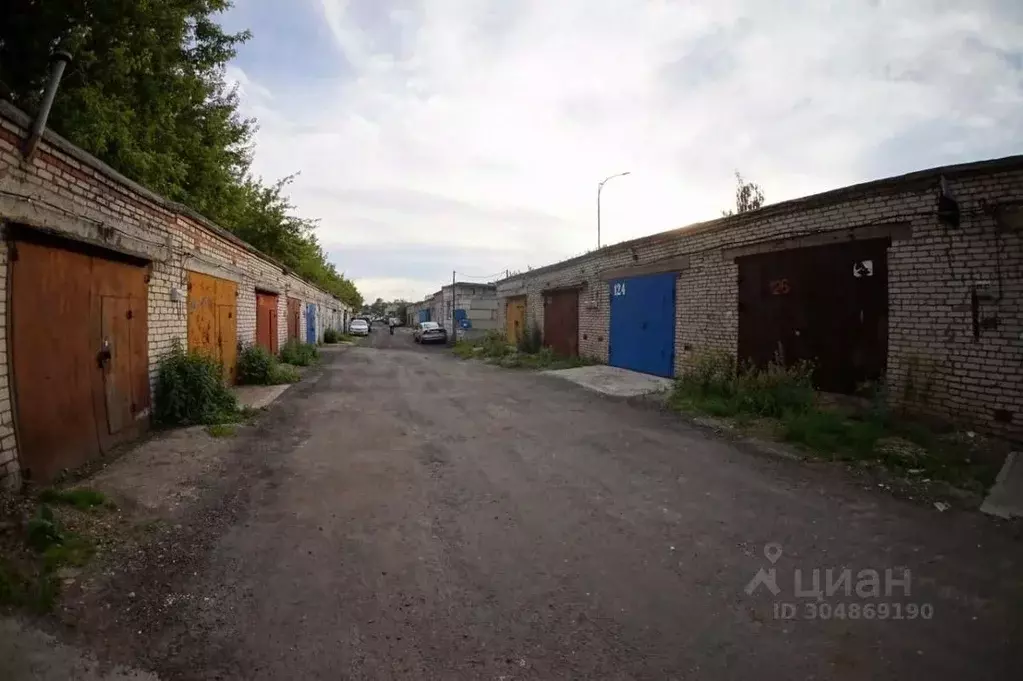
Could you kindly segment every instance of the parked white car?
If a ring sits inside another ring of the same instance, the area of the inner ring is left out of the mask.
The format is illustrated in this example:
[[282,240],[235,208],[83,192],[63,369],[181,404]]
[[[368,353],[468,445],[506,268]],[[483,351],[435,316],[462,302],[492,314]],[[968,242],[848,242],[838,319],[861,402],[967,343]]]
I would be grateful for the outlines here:
[[367,321],[363,319],[355,319],[350,322],[349,333],[354,336],[368,336],[370,332],[370,327]]

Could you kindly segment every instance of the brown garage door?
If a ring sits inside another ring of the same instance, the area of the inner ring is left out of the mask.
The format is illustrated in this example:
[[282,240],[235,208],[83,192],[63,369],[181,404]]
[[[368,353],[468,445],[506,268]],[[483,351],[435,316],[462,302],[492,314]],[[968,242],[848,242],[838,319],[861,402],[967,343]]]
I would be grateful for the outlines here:
[[739,357],[763,367],[780,352],[787,364],[806,359],[815,363],[815,381],[820,390],[850,394],[863,382],[879,380],[885,371],[887,351],[887,240],[868,240],[755,255],[739,259]]
[[10,330],[20,457],[24,474],[36,482],[48,482],[64,469],[74,469],[122,441],[133,438],[145,428],[150,401],[148,358],[146,269],[138,262],[131,263],[108,259],[105,252],[55,240],[37,241],[14,241],[11,252],[11,311]]
[[578,356],[578,290],[547,291],[544,296],[545,305],[544,314],[544,344],[552,349],[558,356],[571,357]]
[[188,295],[188,349],[206,353],[216,358],[223,366],[226,381],[231,385],[235,382],[237,363],[237,328],[236,324],[237,286],[235,282],[195,272],[189,272]]
[[287,300],[287,340],[301,340],[301,301],[289,297]]
[[277,315],[278,295],[260,292],[256,291],[257,318],[256,335],[256,343],[272,354],[276,355],[278,351],[278,338]]

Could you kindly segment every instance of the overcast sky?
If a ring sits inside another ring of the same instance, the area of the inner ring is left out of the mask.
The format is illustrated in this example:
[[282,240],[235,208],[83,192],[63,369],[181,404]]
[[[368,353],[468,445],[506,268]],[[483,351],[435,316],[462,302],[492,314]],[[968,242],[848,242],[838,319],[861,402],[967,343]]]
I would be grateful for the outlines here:
[[595,186],[607,174],[632,171],[606,185],[602,202],[603,242],[612,243],[719,216],[733,201],[735,169],[762,185],[769,203],[926,167],[1023,153],[1023,2],[1017,0],[291,0],[239,0],[223,20],[229,29],[250,28],[254,33],[228,71],[240,85],[244,112],[260,119],[254,170],[269,180],[301,171],[290,192],[302,216],[321,219],[318,235],[337,267],[355,280],[365,297],[420,299],[448,281],[454,268],[462,280],[545,264],[585,252],[596,245]]

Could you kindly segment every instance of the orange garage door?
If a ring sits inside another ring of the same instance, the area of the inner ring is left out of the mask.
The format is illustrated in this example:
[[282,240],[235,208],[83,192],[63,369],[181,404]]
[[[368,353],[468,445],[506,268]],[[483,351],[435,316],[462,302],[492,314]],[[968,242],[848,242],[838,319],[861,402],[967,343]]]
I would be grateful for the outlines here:
[[101,250],[69,242],[45,239],[29,234],[11,245],[11,308],[10,333],[20,459],[26,478],[45,484],[65,469],[74,469],[121,442],[137,436],[146,427],[150,400],[148,361],[146,270],[141,261],[127,261]]
[[237,329],[236,324],[237,286],[235,282],[195,272],[189,272],[188,295],[188,348],[210,354],[223,364],[226,381],[231,384],[235,383],[237,358]]

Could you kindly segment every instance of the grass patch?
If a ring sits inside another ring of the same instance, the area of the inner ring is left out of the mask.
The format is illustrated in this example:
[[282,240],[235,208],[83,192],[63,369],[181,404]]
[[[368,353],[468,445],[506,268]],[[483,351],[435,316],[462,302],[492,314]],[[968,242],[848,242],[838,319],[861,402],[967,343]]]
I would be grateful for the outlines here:
[[[55,606],[60,594],[61,569],[82,567],[95,555],[96,545],[90,538],[68,530],[61,522],[49,504],[43,503],[36,508],[34,515],[14,532],[5,536],[4,555],[0,557],[0,605],[24,608],[39,613],[48,612]],[[65,494],[51,490],[51,494],[43,495],[60,503],[82,508],[71,499],[80,500],[87,497],[79,496],[69,497]],[[95,508],[96,497],[88,497],[90,504],[85,508]]]
[[237,427],[233,424],[214,424],[207,426],[206,430],[209,435],[215,438],[222,438],[233,437],[237,432]]
[[971,443],[951,434],[940,434],[917,422],[896,418],[888,408],[886,395],[875,388],[870,396],[869,405],[858,409],[840,409],[821,405],[813,388],[811,365],[802,363],[786,367],[779,357],[765,368],[739,367],[728,353],[705,352],[695,358],[675,384],[669,403],[678,410],[727,419],[741,429],[787,441],[816,456],[833,460],[852,461],[881,466],[912,478],[942,481],[981,492],[992,484],[997,470],[976,456]]
[[0,605],[24,608],[39,614],[50,612],[56,604],[60,592],[59,581],[53,571],[34,571],[17,565],[0,557]]
[[305,343],[292,339],[287,342],[281,349],[280,354],[280,361],[285,364],[289,364],[295,366],[309,366],[315,363],[318,358],[318,351],[315,345]]
[[329,328],[324,331],[323,338],[323,344],[334,344],[338,342],[340,334],[336,329]]
[[114,508],[115,504],[103,493],[94,489],[81,488],[65,490],[60,490],[48,488],[41,491],[38,496],[39,501],[48,504],[60,504],[72,506],[81,510],[88,510],[99,507]]

